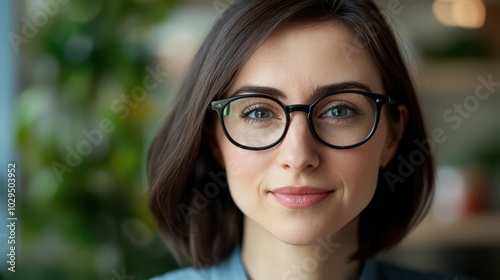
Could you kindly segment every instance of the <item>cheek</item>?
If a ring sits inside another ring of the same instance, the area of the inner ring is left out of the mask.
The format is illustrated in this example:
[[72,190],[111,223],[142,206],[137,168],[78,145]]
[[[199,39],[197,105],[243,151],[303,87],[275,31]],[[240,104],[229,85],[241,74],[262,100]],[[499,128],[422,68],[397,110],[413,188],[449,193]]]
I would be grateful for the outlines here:
[[344,163],[338,166],[337,173],[341,178],[344,187],[343,192],[343,196],[344,200],[349,202],[348,204],[366,205],[371,199],[375,190],[378,175],[379,167],[378,161],[376,161],[376,158],[366,152],[373,154],[373,150],[368,149],[368,147],[364,147],[366,144],[361,147],[356,148],[349,152],[351,152],[346,158]]
[[235,146],[226,138],[221,129],[217,133],[217,140],[221,153],[229,187],[232,196],[238,206],[248,201],[251,193],[255,194],[262,182],[266,171],[272,164],[269,157],[264,153],[257,151],[244,150]]
[[[236,182],[240,183],[245,182],[254,182],[260,178],[265,170],[269,167],[270,163],[260,156],[254,155],[259,152],[251,151],[247,151],[236,147],[229,143],[233,147],[228,147],[223,153],[223,157],[225,162],[225,166],[229,182]],[[238,186],[241,184],[237,184]]]
[[226,162],[226,174],[230,193],[233,200],[239,209],[247,216],[258,211],[263,201],[263,197],[261,188],[265,183],[265,174],[269,167],[270,163],[265,161],[261,156],[255,156],[259,152],[242,150],[229,143],[232,147],[228,148],[223,156]]
[[259,154],[259,152],[246,150],[239,148],[234,145],[226,138],[223,133],[217,137],[218,146],[219,145],[224,167],[227,173],[228,181],[239,181],[251,178],[257,174],[268,164]]
[[352,182],[353,185],[358,186],[353,193],[354,197],[351,199],[356,199],[362,204],[367,205],[373,196],[374,193],[377,186],[377,181],[379,170],[378,163],[373,165],[373,162],[363,161],[359,166],[359,173],[354,176],[350,177],[355,182]]
[[342,152],[342,162],[336,166],[339,174],[344,184],[344,199],[345,199],[354,203],[366,206],[372,198],[376,188],[379,171],[382,152],[384,148],[385,138],[385,127],[382,125],[372,138],[368,142],[361,146],[353,149],[347,150]]

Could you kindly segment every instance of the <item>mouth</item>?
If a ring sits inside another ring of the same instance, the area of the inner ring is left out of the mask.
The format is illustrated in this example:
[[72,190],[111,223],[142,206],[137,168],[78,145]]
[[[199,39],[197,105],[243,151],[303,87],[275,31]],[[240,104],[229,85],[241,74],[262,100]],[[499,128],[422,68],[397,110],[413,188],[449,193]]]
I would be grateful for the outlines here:
[[269,191],[277,201],[283,205],[289,208],[308,208],[320,203],[332,194],[335,190],[330,190],[311,187],[284,187]]

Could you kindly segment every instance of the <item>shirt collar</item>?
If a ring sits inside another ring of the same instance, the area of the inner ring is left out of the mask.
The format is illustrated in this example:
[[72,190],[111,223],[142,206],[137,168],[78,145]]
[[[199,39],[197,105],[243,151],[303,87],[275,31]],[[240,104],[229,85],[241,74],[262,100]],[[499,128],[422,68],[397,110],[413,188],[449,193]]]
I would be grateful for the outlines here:
[[[237,246],[236,248],[228,259],[217,266],[216,275],[210,275],[213,276],[209,279],[226,279],[231,280],[238,279],[247,280],[249,279],[242,262],[241,257],[241,253],[240,246]],[[379,280],[376,263],[374,260],[367,260],[364,265],[359,277],[358,280]]]

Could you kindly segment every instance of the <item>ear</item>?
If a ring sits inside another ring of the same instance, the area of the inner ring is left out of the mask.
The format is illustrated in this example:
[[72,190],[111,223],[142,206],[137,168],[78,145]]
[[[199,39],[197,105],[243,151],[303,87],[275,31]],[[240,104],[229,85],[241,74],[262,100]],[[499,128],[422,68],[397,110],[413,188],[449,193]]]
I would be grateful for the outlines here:
[[397,109],[398,109],[399,113],[399,117],[397,120],[392,117],[389,117],[389,124],[388,135],[385,142],[384,149],[382,153],[381,160],[380,164],[381,168],[385,168],[395,155],[399,147],[400,142],[403,136],[404,131],[407,124],[408,118],[408,108],[404,105],[399,105]]
[[218,130],[217,124],[214,124],[210,125],[205,125],[203,128],[203,133],[205,136],[207,140],[211,153],[215,160],[219,163],[222,168],[225,168],[224,162],[219,144],[217,140],[216,133],[217,128]]

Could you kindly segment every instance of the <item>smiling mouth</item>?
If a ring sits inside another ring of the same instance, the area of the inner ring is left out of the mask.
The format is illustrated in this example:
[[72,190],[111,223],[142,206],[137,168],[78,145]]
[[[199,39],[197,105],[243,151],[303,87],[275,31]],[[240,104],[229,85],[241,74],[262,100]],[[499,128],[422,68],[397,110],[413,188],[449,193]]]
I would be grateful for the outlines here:
[[270,192],[277,201],[283,205],[290,208],[306,208],[311,207],[318,204],[324,200],[334,192],[334,190],[330,190],[322,189],[311,187],[285,187],[270,191]]

